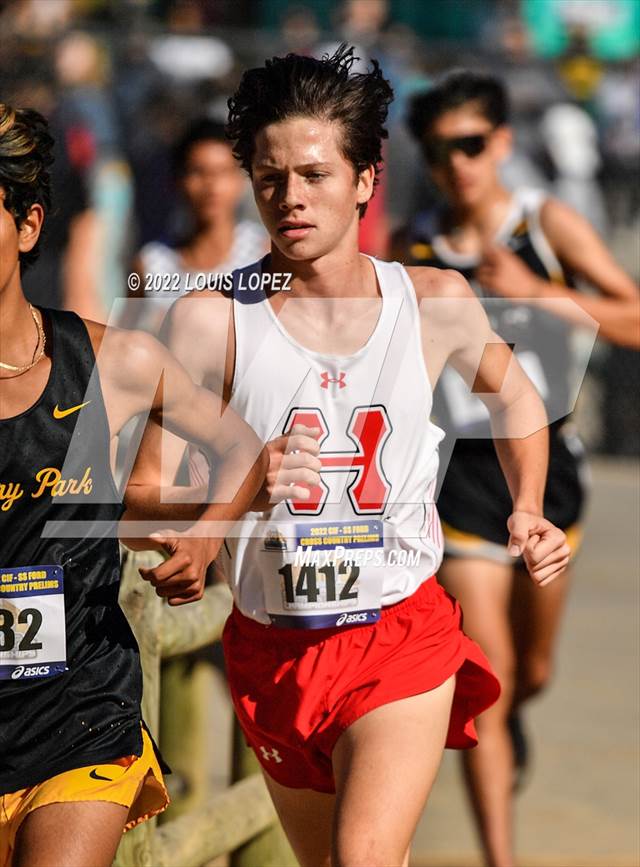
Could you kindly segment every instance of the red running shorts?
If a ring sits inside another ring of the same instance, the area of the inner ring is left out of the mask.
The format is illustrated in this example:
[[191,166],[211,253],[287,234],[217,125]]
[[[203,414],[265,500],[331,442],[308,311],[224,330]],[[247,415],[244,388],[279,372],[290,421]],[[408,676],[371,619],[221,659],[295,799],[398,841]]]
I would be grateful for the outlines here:
[[497,700],[501,687],[481,649],[462,632],[460,605],[431,577],[411,597],[382,609],[381,618],[376,624],[342,629],[297,630],[264,625],[246,617],[235,606],[224,628],[223,643],[230,688],[235,710],[246,738],[265,771],[280,784],[294,788],[309,788],[323,793],[335,793],[331,756],[338,737],[356,720],[379,706],[434,689],[456,673],[456,685],[446,746],[459,750],[477,745],[474,719]]

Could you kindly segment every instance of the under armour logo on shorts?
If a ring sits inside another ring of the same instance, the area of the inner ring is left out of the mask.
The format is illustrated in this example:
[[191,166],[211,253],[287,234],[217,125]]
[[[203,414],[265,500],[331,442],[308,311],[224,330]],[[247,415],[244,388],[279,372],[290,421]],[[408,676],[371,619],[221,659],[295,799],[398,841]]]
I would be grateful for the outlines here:
[[280,756],[279,751],[274,748],[269,750],[264,746],[260,746],[259,748],[265,760],[268,761],[272,759],[277,763],[281,763],[284,761]]

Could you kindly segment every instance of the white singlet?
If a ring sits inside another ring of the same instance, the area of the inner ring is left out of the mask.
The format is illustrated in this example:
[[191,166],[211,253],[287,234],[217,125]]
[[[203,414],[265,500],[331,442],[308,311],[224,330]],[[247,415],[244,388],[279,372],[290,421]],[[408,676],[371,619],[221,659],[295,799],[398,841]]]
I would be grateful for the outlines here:
[[[312,488],[310,501],[284,501],[265,512],[249,512],[237,523],[221,554],[220,563],[229,580],[236,604],[243,614],[260,622],[296,628],[357,625],[378,620],[381,605],[394,604],[410,595],[439,568],[442,556],[441,527],[433,499],[442,431],[430,422],[432,393],[422,354],[419,313],[414,287],[402,265],[373,260],[382,298],[379,315],[369,339],[351,356],[325,355],[305,348],[285,331],[262,290],[238,289],[248,285],[248,275],[261,273],[261,261],[235,274],[234,302],[236,354],[231,406],[266,442],[285,433],[295,424],[321,428],[322,487]],[[284,303],[305,305],[305,299],[288,298]]]

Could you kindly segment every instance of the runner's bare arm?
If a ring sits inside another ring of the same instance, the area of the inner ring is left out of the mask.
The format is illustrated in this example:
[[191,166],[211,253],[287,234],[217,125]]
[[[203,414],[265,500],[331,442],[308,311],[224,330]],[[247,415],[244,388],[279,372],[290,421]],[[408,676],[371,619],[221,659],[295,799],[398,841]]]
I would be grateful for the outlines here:
[[[209,532],[205,522],[220,522],[215,527],[229,526],[247,511],[265,476],[268,458],[253,430],[229,409],[221,416],[222,402],[213,392],[195,385],[189,375],[162,344],[147,334],[110,329],[103,333],[98,359],[105,404],[115,408],[116,424],[136,414],[149,411],[155,424],[171,431],[184,440],[197,444],[211,456],[215,474],[207,505],[196,524],[188,533],[188,538],[173,536],[167,543],[167,533],[160,546],[173,555],[169,563],[179,554],[189,560],[188,583],[183,570],[171,573],[171,582],[166,581],[161,590],[176,603],[199,597],[205,569],[216,556],[224,537],[224,530]],[[125,497],[127,508],[126,520],[149,520],[161,498],[160,487],[156,478],[130,482]],[[177,588],[182,592],[178,595],[172,592]]]
[[[164,338],[172,353],[188,370],[193,379],[229,400],[234,371],[235,341],[230,300],[219,292],[188,296],[175,303],[163,329]],[[176,474],[184,452],[185,443],[149,419],[131,477],[131,484],[140,485],[150,484],[161,485],[165,502],[161,503],[145,498],[147,512],[155,519],[172,519],[196,520],[206,491],[200,488],[174,485]],[[288,436],[279,437],[267,444],[270,461],[269,471],[262,487],[251,506],[251,511],[262,511],[288,496],[303,500],[310,496],[307,485],[318,484],[320,463],[317,458],[318,446],[310,431],[299,426]]]
[[[494,246],[486,252],[484,262],[476,272],[481,283],[504,297],[540,299],[540,304],[554,314],[577,325],[587,324],[585,312],[599,324],[601,336],[613,343],[636,348],[640,347],[640,294],[635,283],[617,263],[598,234],[588,221],[564,203],[550,198],[543,205],[540,215],[541,226],[555,254],[567,271],[581,277],[599,291],[600,295],[590,295],[573,289],[556,280],[548,281],[533,272],[515,254],[505,247]],[[559,304],[557,299],[569,299],[575,304]]]
[[512,555],[524,553],[533,579],[546,583],[564,568],[568,554],[563,533],[543,518],[543,500],[548,464],[548,437],[546,413],[540,397],[507,345],[491,328],[483,308],[467,283],[457,272],[425,268],[409,268],[408,272],[414,284],[420,308],[424,357],[431,384],[435,385],[445,363],[450,363],[466,381],[471,391],[483,401],[490,413],[495,446],[513,500],[513,512],[509,524],[510,536],[509,545]]
[[[163,426],[151,415],[148,419],[130,478],[128,501],[132,514],[165,523],[178,520],[195,521],[201,514],[207,495],[206,479],[199,485],[176,485],[176,477],[187,446],[184,438],[179,437]],[[218,404],[217,417],[222,417],[223,405],[220,395],[230,393],[224,381],[228,355],[233,368],[233,344],[229,351],[230,302],[218,293],[208,293],[203,296],[188,296],[180,300],[172,307],[163,327],[163,338],[171,353],[198,385],[206,385]]]

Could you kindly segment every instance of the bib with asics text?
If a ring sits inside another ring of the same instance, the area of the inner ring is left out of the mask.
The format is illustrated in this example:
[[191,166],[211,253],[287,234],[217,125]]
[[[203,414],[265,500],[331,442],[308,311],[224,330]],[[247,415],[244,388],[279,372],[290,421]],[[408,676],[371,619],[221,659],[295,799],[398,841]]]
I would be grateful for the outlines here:
[[328,522],[313,521],[291,524],[289,530],[292,535],[287,538],[279,531],[267,533],[264,543],[265,551],[277,552],[280,556],[274,559],[273,574],[265,577],[264,588],[266,609],[272,624],[277,626],[307,629],[361,625],[376,622],[380,616],[383,581],[382,559],[384,554],[383,523],[379,520],[361,519],[356,521]]
[[66,642],[63,567],[56,565],[41,565],[0,569],[0,679],[17,680],[50,677],[60,674],[66,670]]

